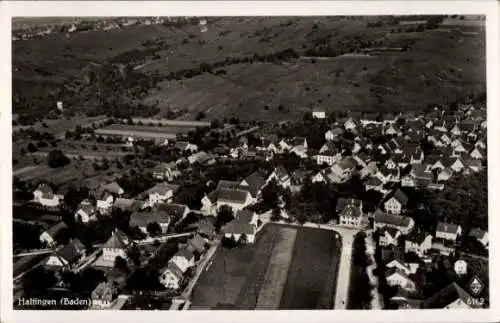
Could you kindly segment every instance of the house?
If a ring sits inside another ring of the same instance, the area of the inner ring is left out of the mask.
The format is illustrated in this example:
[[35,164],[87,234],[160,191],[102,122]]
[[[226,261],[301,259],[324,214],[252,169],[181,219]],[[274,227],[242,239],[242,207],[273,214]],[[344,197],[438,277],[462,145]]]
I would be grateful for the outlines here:
[[184,249],[180,249],[171,259],[170,262],[174,263],[182,272],[184,272],[195,264],[195,255],[186,248],[182,248]]
[[[333,149],[320,151],[317,155],[314,156],[318,165],[326,164],[330,166],[334,165],[341,157],[341,155],[337,149],[335,148],[331,148]],[[324,146],[327,145],[326,143]]]
[[215,221],[211,221],[211,219],[216,219],[214,218],[205,217],[199,221],[195,224],[196,226],[196,233],[205,238],[209,239],[213,239],[215,236],[215,232],[216,230],[214,224]]
[[450,131],[452,135],[456,136],[460,136],[462,133],[462,132],[459,125],[457,124],[453,125],[453,126]]
[[478,147],[484,149],[486,148],[486,145],[482,139],[479,139],[479,141],[478,139],[474,145],[476,147]]
[[377,172],[376,171],[375,176],[381,180],[384,184],[390,182],[394,182],[399,180],[399,168],[388,168],[384,166],[380,168],[379,168]]
[[342,183],[350,179],[356,167],[356,163],[352,157],[347,157],[334,164],[331,168],[331,176],[329,176],[330,180],[335,183]]
[[407,234],[413,229],[414,225],[414,220],[410,217],[394,215],[385,213],[378,209],[374,213],[373,217],[374,219],[374,228],[382,228],[386,226],[396,228],[401,231],[402,234]]
[[92,304],[92,308],[97,309],[106,309],[110,308],[116,298],[118,297],[119,291],[116,285],[112,283],[108,282],[100,282],[96,287],[91,294]]
[[198,234],[196,234],[193,238],[188,241],[187,245],[187,249],[190,251],[199,255],[203,253],[204,252],[206,247],[206,243],[205,239]]
[[176,169],[176,166],[174,162],[170,162],[172,163],[161,163],[155,166],[153,170],[153,177],[156,179],[163,180],[168,182],[172,181],[182,175],[180,171]]
[[265,137],[261,137],[262,145],[261,149],[264,150],[272,152],[276,155],[280,150],[281,148],[279,144],[279,139],[276,134],[272,134]]
[[153,206],[158,203],[167,203],[171,201],[177,191],[179,187],[178,185],[170,184],[163,182],[157,184],[153,187],[146,191],[146,193],[148,196],[148,205]]
[[180,268],[173,262],[169,262],[167,266],[163,271],[159,278],[160,283],[166,288],[176,290],[180,288],[181,282],[184,276],[185,270],[184,271]]
[[[176,223],[180,221],[186,217],[190,211],[190,209],[187,205],[171,203],[159,203],[161,204],[157,204],[155,208],[156,212],[162,212],[166,214],[169,218],[172,221],[169,223]],[[168,227],[168,225],[165,226]],[[166,232],[166,227],[165,230]]]
[[340,137],[344,133],[344,129],[342,127],[338,126],[335,127],[329,130],[325,133],[325,140],[328,141],[332,141]]
[[450,242],[454,242],[458,239],[456,238],[461,235],[462,231],[462,229],[460,225],[456,224],[441,222],[440,221],[437,225],[436,232],[436,239],[440,239],[445,240]]
[[184,141],[178,141],[175,143],[175,147],[182,152],[187,152],[194,153],[198,151],[198,149],[197,145]]
[[465,290],[455,282],[454,282],[449,285],[434,295],[427,299],[423,303],[422,308],[427,309],[468,309],[482,307],[470,302],[474,297]]
[[405,252],[414,252],[421,257],[422,257],[431,249],[432,245],[432,237],[429,233],[422,230],[414,230],[406,236],[405,245]]
[[351,117],[349,118],[344,123],[344,128],[347,130],[354,130],[360,125],[358,120]]
[[114,265],[114,262],[117,257],[120,257],[124,259],[128,259],[127,252],[128,249],[133,243],[132,239],[126,235],[122,230],[116,229],[108,240],[103,247],[103,259],[109,263],[110,265]]
[[314,183],[320,182],[321,183],[326,183],[328,182],[327,173],[331,172],[331,168],[328,168],[320,171],[311,178],[311,182]]
[[95,206],[88,200],[83,200],[80,204],[75,214],[75,219],[77,222],[88,223],[88,222],[97,220],[97,210]]
[[450,179],[453,176],[454,172],[453,170],[449,168],[446,168],[440,172],[439,173],[437,177],[438,182],[446,181]]
[[289,187],[291,183],[291,179],[288,173],[284,167],[283,166],[279,166],[274,169],[274,170],[269,176],[267,180],[267,183],[274,179],[277,181],[278,185],[283,186],[281,187],[285,188]]
[[291,150],[293,146],[292,145],[287,139],[282,139],[279,143],[279,150],[282,152]]
[[370,162],[360,170],[358,174],[361,179],[364,179],[365,177],[374,175],[378,172],[378,168],[376,162]]
[[215,159],[211,154],[204,152],[206,151],[201,151],[190,155],[187,159],[189,164],[191,165],[195,164],[206,165],[210,165],[214,163],[215,163]]
[[303,184],[307,177],[307,173],[303,170],[299,168],[300,169],[296,169],[292,174],[291,182],[292,186],[300,186]]
[[354,199],[340,199],[337,202],[337,209],[341,208],[339,215],[339,224],[353,228],[360,228],[362,223],[363,214],[362,209],[362,201]]
[[101,187],[101,191],[103,191],[108,192],[117,196],[122,196],[120,195],[124,194],[124,191],[118,183],[114,182],[111,182],[107,184],[102,186]]
[[51,256],[50,255],[45,263],[45,266],[67,269],[72,265],[80,261],[85,255],[86,250],[82,243],[77,239],[76,239],[69,242],[68,244],[54,252]]
[[384,127],[383,132],[386,135],[397,135],[399,132],[395,125],[391,123]]
[[407,174],[401,178],[401,186],[404,187],[416,187],[416,180],[413,175]]
[[97,207],[101,212],[105,213],[109,211],[112,207],[114,202],[114,196],[110,193],[106,191],[105,191],[100,194],[98,199],[97,200]]
[[225,237],[231,239],[235,241],[240,241],[244,235],[245,243],[253,244],[255,240],[255,236],[257,228],[257,224],[258,216],[253,212],[244,210],[240,210],[235,214],[235,218],[224,226],[221,231],[222,231]]
[[466,166],[461,158],[453,158],[451,162],[450,169],[454,171],[452,172],[458,173],[465,169]]
[[395,192],[384,204],[385,209],[387,213],[394,214],[401,214],[405,209],[406,205],[407,205],[409,200],[407,196],[399,189],[395,191]]
[[402,263],[402,261],[398,259],[393,259],[386,264],[385,267],[389,269],[394,268],[396,268],[400,270],[406,274],[407,275],[409,275],[413,273],[411,269],[410,269],[408,265]]
[[149,234],[148,229],[148,225],[154,223],[158,223],[161,229],[161,234],[167,233],[168,228],[171,222],[171,219],[167,213],[162,211],[157,211],[155,212],[133,212],[130,217],[129,225],[132,227],[138,227],[143,233],[147,235]]
[[487,153],[486,153],[485,149],[484,149],[480,147],[475,147],[470,153],[470,157],[474,158],[475,159],[484,159],[487,157]]
[[416,286],[415,284],[406,273],[406,272],[398,268],[394,267],[393,268],[389,268],[386,272],[386,280],[388,285],[391,286],[398,286],[406,291],[412,292],[416,290]]
[[60,197],[54,193],[51,187],[46,184],[40,184],[37,188],[33,193],[34,199],[34,201],[44,206],[49,207],[55,207],[59,206],[60,202]]
[[384,183],[377,177],[374,176],[369,178],[368,179],[364,184],[365,184],[365,189],[366,191],[371,190],[379,191],[380,192],[384,191],[383,188]]
[[241,186],[248,187],[249,192],[252,194],[252,197],[256,198],[259,196],[262,189],[267,183],[265,178],[257,171],[254,172],[241,181],[240,184]]
[[47,246],[51,246],[55,244],[56,243],[55,238],[59,232],[63,230],[67,230],[68,229],[67,225],[63,222],[61,221],[56,224],[45,231],[40,235],[39,239],[41,243],[46,245]]
[[221,205],[229,205],[233,210],[233,212],[240,210],[254,202],[256,199],[252,197],[248,186],[244,186],[237,182],[220,180],[216,189],[204,196],[201,201],[202,205],[201,210],[205,215],[215,215]]
[[385,162],[384,165],[387,169],[391,170],[398,169],[398,165],[393,159],[389,157]]
[[352,156],[354,160],[359,166],[364,167],[365,167],[371,162],[372,158],[370,155],[363,152],[361,152]]
[[489,243],[489,241],[488,232],[480,229],[478,228],[474,228],[470,230],[469,235],[469,236],[474,238],[481,243],[484,247],[488,247]]
[[379,231],[379,242],[380,246],[387,246],[391,245],[398,246],[398,240],[401,235],[401,233],[397,228],[393,227],[382,227]]
[[317,119],[324,119],[326,118],[326,114],[325,111],[321,110],[313,110],[312,114],[312,118]]

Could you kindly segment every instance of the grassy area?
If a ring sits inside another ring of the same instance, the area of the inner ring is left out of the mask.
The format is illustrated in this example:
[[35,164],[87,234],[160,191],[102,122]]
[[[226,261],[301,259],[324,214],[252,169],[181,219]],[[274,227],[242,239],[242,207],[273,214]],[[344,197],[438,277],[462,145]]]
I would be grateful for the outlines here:
[[[429,104],[445,104],[472,92],[485,90],[485,33],[481,22],[456,19],[447,19],[443,28],[421,32],[397,32],[397,26],[384,25],[368,28],[366,16],[350,19],[339,17],[236,17],[211,20],[203,34],[197,24],[176,28],[161,25],[132,27],[104,32],[91,32],[72,35],[69,39],[59,35],[46,38],[15,42],[13,48],[14,92],[28,82],[35,93],[38,86],[51,91],[67,81],[83,83],[104,64],[133,49],[154,51],[131,59],[130,66],[143,65],[137,72],[158,79],[150,85],[141,100],[146,105],[157,105],[161,114],[170,109],[187,109],[189,113],[181,119],[193,119],[198,111],[206,111],[208,117],[235,116],[245,119],[281,120],[297,116],[313,108],[322,108],[328,111],[419,110]],[[408,46],[408,51],[402,52],[375,53],[369,58],[346,54],[336,59],[294,60],[278,64],[251,62],[225,65],[213,68],[213,74],[205,73],[180,80],[166,80],[165,76],[171,73],[198,67],[202,64],[212,64],[231,57],[250,57],[278,52],[290,48],[301,56],[320,43],[345,53],[362,54],[362,48],[392,48]],[[90,102],[88,99],[74,102]]]
[[303,309],[332,308],[332,304],[335,286],[339,249],[335,244],[334,233],[330,231],[307,228],[300,228],[284,225],[268,224],[259,235],[255,244],[230,250],[220,248],[214,258],[212,265],[202,275],[193,292],[192,309],[202,309],[213,308],[220,304],[229,305],[238,309]]

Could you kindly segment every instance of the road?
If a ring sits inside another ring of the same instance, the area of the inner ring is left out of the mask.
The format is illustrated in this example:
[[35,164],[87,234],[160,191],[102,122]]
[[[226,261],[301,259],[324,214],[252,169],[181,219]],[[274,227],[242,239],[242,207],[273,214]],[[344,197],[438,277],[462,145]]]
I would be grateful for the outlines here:
[[55,249],[51,248],[49,249],[42,249],[34,251],[22,253],[17,254],[13,255],[14,258],[19,257],[29,256],[36,255],[46,254],[53,253]]

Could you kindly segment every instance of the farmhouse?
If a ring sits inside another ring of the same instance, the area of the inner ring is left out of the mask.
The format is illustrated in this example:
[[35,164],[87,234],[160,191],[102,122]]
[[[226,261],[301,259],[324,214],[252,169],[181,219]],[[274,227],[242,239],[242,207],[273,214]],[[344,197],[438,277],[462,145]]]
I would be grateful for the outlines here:
[[379,242],[380,246],[387,246],[391,245],[398,246],[398,240],[401,235],[401,233],[397,228],[393,227],[381,227],[379,231]]
[[155,204],[160,203],[170,202],[177,191],[179,187],[178,185],[170,184],[164,182],[155,185],[155,186],[145,192],[148,194],[148,202],[150,206],[154,206]]
[[332,176],[330,176],[330,180],[336,183],[342,183],[350,179],[351,176],[355,169],[356,165],[355,161],[352,157],[348,157],[341,160],[335,164],[331,167]]
[[488,247],[489,242],[488,237],[488,232],[480,229],[478,228],[474,228],[470,230],[469,235],[469,236],[474,238],[481,243],[484,247]]
[[180,221],[185,218],[190,211],[190,209],[187,205],[171,203],[165,204],[167,203],[160,203],[155,206],[154,211],[166,214],[170,220],[170,223],[176,223]]
[[374,217],[374,228],[382,228],[386,226],[395,228],[399,230],[404,234],[408,234],[412,230],[414,226],[414,222],[412,218],[404,216],[401,216],[383,213],[380,209],[377,209],[374,214],[373,219]]
[[97,200],[97,207],[101,212],[105,213],[109,211],[112,207],[114,202],[114,198],[113,195],[108,192],[102,192]]
[[77,222],[88,223],[88,222],[97,220],[97,210],[95,206],[91,204],[90,200],[85,200],[80,203],[80,205],[75,214],[75,219]]
[[422,258],[432,246],[432,236],[428,233],[424,231],[420,230],[414,230],[406,236],[405,247],[405,252],[414,252]]
[[82,243],[77,239],[71,241],[66,245],[62,248],[56,251],[50,256],[48,258],[44,266],[60,268],[63,269],[68,269],[72,264],[76,263],[82,259],[85,255],[86,250]]
[[291,183],[291,179],[290,176],[284,167],[280,165],[280,166],[276,167],[272,173],[268,176],[267,182],[268,184],[271,180],[275,179],[279,185],[285,188],[289,187]]
[[174,264],[183,272],[184,272],[195,264],[195,257],[193,253],[187,250],[187,248],[184,248],[180,250],[172,257],[173,258],[169,261]]
[[113,233],[111,237],[106,243],[103,247],[103,259],[112,267],[116,258],[119,257],[126,259],[128,258],[127,251],[133,243],[132,239],[126,235],[122,230],[116,229]]
[[138,227],[145,235],[149,234],[148,229],[148,224],[156,223],[160,226],[161,230],[161,234],[165,234],[167,231],[171,220],[167,213],[162,211],[157,211],[155,212],[133,212],[130,218],[129,225],[133,227]]
[[[360,228],[362,221],[362,200],[348,199],[342,201],[341,205],[343,205],[339,215],[339,224],[354,228]],[[337,202],[338,205],[340,201]],[[337,208],[338,209],[339,204]]]
[[110,282],[100,282],[96,287],[91,293],[92,305],[93,309],[105,309],[110,308],[114,300],[118,297],[119,291],[116,285]]
[[252,194],[252,197],[256,198],[259,196],[262,189],[266,184],[266,179],[257,171],[254,172],[241,181],[240,184],[241,186],[248,187],[249,192]]
[[329,130],[325,133],[325,139],[326,141],[330,141],[334,140],[340,136],[344,133],[344,129],[342,127],[338,126],[335,127]]
[[63,221],[59,222],[42,233],[39,238],[40,242],[48,246],[54,245],[56,243],[55,238],[59,232],[68,228],[66,224]]
[[180,288],[180,285],[182,280],[184,276],[185,271],[184,271],[177,266],[174,262],[169,262],[166,268],[165,268],[160,276],[159,280],[160,282],[165,288],[170,289],[176,290]]
[[384,191],[383,188],[383,184],[384,184],[378,177],[372,176],[374,177],[369,177],[368,180],[365,181],[365,189],[366,191],[371,190],[379,191],[380,192]]
[[257,227],[258,216],[253,212],[242,210],[237,212],[234,219],[225,225],[222,229],[225,237],[231,239],[235,241],[239,241],[243,240],[244,243],[248,243],[253,244],[255,240],[255,236]]
[[436,233],[436,239],[439,239],[451,242],[455,242],[458,236],[462,234],[462,229],[460,225],[449,223],[440,222],[437,224]]
[[389,269],[386,272],[386,276],[387,284],[390,286],[398,286],[404,290],[411,292],[416,290],[416,288],[415,284],[404,271],[398,268],[394,267]]
[[50,187],[46,184],[40,184],[37,188],[33,193],[34,197],[34,201],[44,206],[49,207],[54,207],[59,206],[60,200],[59,196],[55,194],[54,193],[51,187]]
[[387,213],[394,214],[401,214],[406,206],[409,200],[407,196],[399,189],[393,194],[393,196],[387,200],[384,204],[385,209]]

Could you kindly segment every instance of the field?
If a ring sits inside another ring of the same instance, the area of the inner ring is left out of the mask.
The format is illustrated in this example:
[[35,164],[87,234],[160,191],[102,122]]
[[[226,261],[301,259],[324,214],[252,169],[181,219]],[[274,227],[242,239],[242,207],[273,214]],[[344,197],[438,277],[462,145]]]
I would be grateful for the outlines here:
[[150,126],[130,125],[114,124],[95,130],[96,135],[128,136],[150,138],[156,138],[175,139],[177,134],[183,134],[195,129],[195,127],[177,126]]
[[[427,105],[448,104],[468,94],[485,91],[485,33],[483,21],[467,19],[446,19],[442,28],[420,32],[397,32],[398,26],[383,25],[376,27],[366,27],[370,18],[316,17],[312,18],[296,17],[211,18],[207,25],[208,31],[201,33],[199,25],[188,25],[181,28],[161,25],[132,27],[116,30],[76,34],[68,38],[57,36],[14,43],[13,51],[14,77],[14,92],[24,84],[29,84],[34,91],[50,91],[67,81],[82,83],[87,77],[118,56],[137,48],[127,63],[139,73],[157,80],[146,88],[140,99],[143,104],[159,107],[161,116],[167,109],[186,108],[188,113],[180,118],[191,121],[199,111],[207,112],[207,118],[236,116],[242,119],[255,119],[275,121],[296,117],[314,108],[321,108],[327,111],[381,111],[420,110]],[[213,64],[231,58],[251,57],[292,49],[301,57],[310,56],[307,50],[327,45],[342,52],[335,58],[297,59],[265,63],[258,61],[225,63],[220,68]],[[176,80],[166,76],[180,71],[198,68],[202,64],[213,67],[211,73],[205,72]],[[377,48],[401,48],[406,46],[409,50],[402,52],[377,53]],[[370,57],[358,56],[368,49],[374,50]],[[90,102],[90,98],[85,97],[74,102]]]
[[52,134],[57,137],[58,136],[60,137],[64,135],[66,131],[70,130],[70,131],[74,130],[77,126],[84,127],[89,127],[94,123],[98,124],[107,120],[107,116],[86,117],[79,116],[66,119],[46,119],[42,121],[44,122],[39,122],[32,126],[22,126],[20,125],[12,127],[12,131],[15,132],[24,129],[31,128],[43,132],[48,132]]
[[211,265],[201,276],[193,292],[191,309],[223,308],[246,309],[333,309],[339,253],[339,245],[335,244],[334,232],[310,228],[293,227],[284,225],[269,224],[259,233],[255,244],[230,250],[221,248],[217,252]]

